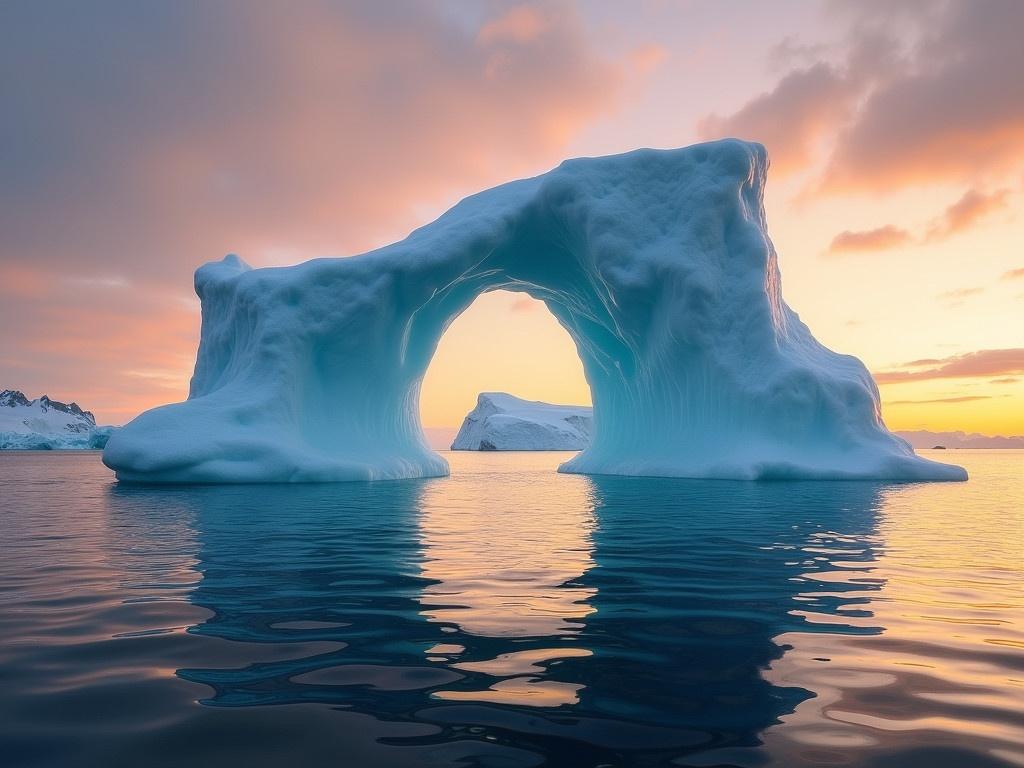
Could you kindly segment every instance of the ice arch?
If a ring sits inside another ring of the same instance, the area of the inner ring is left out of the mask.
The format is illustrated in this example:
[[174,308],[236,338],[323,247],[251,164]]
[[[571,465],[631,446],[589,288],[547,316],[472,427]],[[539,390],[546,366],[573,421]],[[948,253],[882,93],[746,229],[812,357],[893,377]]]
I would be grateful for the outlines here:
[[481,293],[504,287],[543,300],[577,345],[594,398],[596,433],[593,445],[560,468],[565,472],[749,479],[784,478],[965,479],[964,470],[922,459],[882,424],[876,386],[860,361],[823,348],[782,299],[776,254],[767,234],[761,197],[768,163],[762,146],[726,139],[673,151],[640,150],[610,157],[569,160],[545,175],[504,185],[470,197],[399,243],[353,258],[321,259],[290,267],[252,270],[234,255],[199,268],[194,279],[203,314],[201,341],[188,401],[149,410],[112,436],[103,458],[122,480],[168,482],[272,482],[392,479],[444,475],[448,464],[426,446],[419,421],[418,386],[445,327]]

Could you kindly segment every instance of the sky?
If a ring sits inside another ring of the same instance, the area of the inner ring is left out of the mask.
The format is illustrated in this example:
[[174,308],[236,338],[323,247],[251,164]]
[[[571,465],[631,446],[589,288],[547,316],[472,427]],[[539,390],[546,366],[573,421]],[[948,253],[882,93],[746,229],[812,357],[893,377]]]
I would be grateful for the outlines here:
[[[772,161],[765,201],[771,237],[780,256],[784,297],[825,345],[861,358],[878,380],[889,427],[1024,435],[1024,45],[1024,3],[1013,0],[814,1],[458,2],[56,2],[0,3],[0,387],[79,402],[104,423],[124,423],[146,408],[186,398],[199,333],[199,303],[191,289],[194,268],[233,251],[255,266],[290,264],[321,256],[349,256],[398,240],[474,191],[550,169],[566,157],[610,154],[640,147],[677,147],[728,135],[763,142]],[[572,342],[539,301],[498,291],[480,297],[445,333],[424,382],[420,408],[425,426],[458,426],[480,391],[502,390],[533,399],[587,404],[590,395]]]

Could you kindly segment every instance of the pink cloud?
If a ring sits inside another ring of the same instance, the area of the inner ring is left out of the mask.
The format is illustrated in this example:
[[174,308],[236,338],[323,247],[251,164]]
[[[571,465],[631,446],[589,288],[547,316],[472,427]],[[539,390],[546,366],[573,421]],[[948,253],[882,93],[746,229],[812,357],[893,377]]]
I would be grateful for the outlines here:
[[[4,343],[5,369],[18,380],[1,384],[38,392],[60,390],[110,418],[170,399],[166,386],[190,366],[196,343],[197,312],[183,303],[195,266],[234,250],[255,264],[270,263],[285,251],[292,260],[357,252],[400,237],[421,221],[421,209],[438,210],[467,192],[544,169],[562,157],[566,144],[586,125],[615,106],[628,59],[613,61],[592,47],[572,6],[544,3],[520,6],[471,26],[431,5],[410,4],[399,11],[380,5],[341,2],[336,4],[197,4],[136,7],[113,16],[71,5],[57,24],[46,10],[25,5],[10,23],[24,31],[0,52],[0,91],[11,94],[1,131],[9,147],[0,181],[0,229],[5,239],[0,265],[0,316],[19,331]],[[74,299],[60,306],[53,293]],[[132,289],[111,295],[122,281]]]
[[521,44],[533,42],[543,34],[549,27],[549,21],[546,15],[536,7],[525,4],[512,7],[500,16],[486,23],[480,30],[477,37],[479,42],[486,44],[509,42]]
[[912,238],[907,231],[892,225],[887,225],[872,230],[860,231],[847,230],[835,236],[827,249],[827,253],[835,255],[853,252],[876,251],[888,249],[906,245],[912,242]]
[[1024,347],[1011,349],[982,350],[938,360],[931,367],[923,368],[918,364],[928,361],[916,361],[905,366],[921,368],[917,370],[886,371],[873,374],[879,385],[912,381],[995,376],[1011,374],[1024,374]]
[[774,89],[753,99],[731,116],[709,115],[698,124],[698,133],[707,140],[730,136],[756,140],[764,144],[769,152],[774,170],[784,174],[799,170],[812,161],[821,135],[846,118],[861,87],[828,64],[818,63],[808,68],[792,72],[781,79]]
[[[78,270],[187,280],[195,265],[234,249],[258,263],[263,252],[285,249],[307,256],[351,253],[397,237],[417,223],[418,206],[440,207],[467,191],[547,168],[579,130],[614,105],[625,62],[613,62],[589,45],[581,22],[569,6],[521,6],[483,24],[480,29],[518,29],[520,45],[509,47],[495,31],[481,36],[428,6],[410,6],[398,14],[345,2],[336,6],[243,4],[226,13],[211,5],[182,6],[160,21],[170,32],[149,29],[141,11],[90,24],[71,13],[60,28],[80,27],[75,69],[97,85],[88,102],[62,67],[45,66],[61,40],[30,40],[19,52],[26,104],[8,104],[8,120],[26,136],[25,156],[47,154],[70,159],[51,169],[27,165],[21,193],[0,209],[0,224],[10,253],[23,263],[74,264]],[[140,39],[166,37],[185,25],[182,37],[161,43],[142,67],[125,67]],[[544,18],[544,33],[526,40],[524,18]],[[193,26],[205,28],[201,37],[187,33]],[[90,34],[112,44],[89,43]]]
[[632,50],[629,55],[629,60],[635,70],[642,74],[649,74],[661,66],[664,61],[669,58],[670,54],[667,48],[658,44],[651,43],[640,46]]
[[[967,190],[957,201],[945,209],[942,214],[935,218],[924,236],[918,239],[923,243],[938,242],[965,231],[990,214],[1007,207],[1010,191],[1005,189],[990,193],[984,193],[972,188]],[[913,242],[915,238],[907,231],[891,223],[874,229],[863,231],[843,231],[835,237],[827,250],[828,255],[859,251],[879,251],[905,246]]]
[[0,263],[0,296],[5,296],[11,299],[29,299],[38,298],[46,294],[50,287],[45,275],[41,272],[26,265],[13,262],[9,263]]
[[102,422],[121,423],[146,408],[185,397],[198,339],[199,315],[158,286],[123,292],[114,301],[107,290],[83,290],[54,279],[46,299],[29,305],[4,303],[0,308],[0,322],[11,324],[13,315],[30,315],[32,322],[21,325],[17,335],[6,340],[4,366],[7,385],[38,395],[64,396],[93,411]]
[[853,121],[845,126],[824,175],[824,188],[834,190],[853,188],[872,190],[932,181],[966,180],[1011,174],[1024,162],[1024,82],[1008,73],[1024,71],[1024,47],[1020,46],[1019,30],[1024,23],[1024,5],[1012,0],[993,0],[979,9],[976,3],[962,0],[935,7],[935,17],[921,9],[917,17],[919,41],[911,58],[869,94]]
[[946,4],[889,5],[847,3],[842,6],[851,28],[844,63],[835,64],[836,50],[801,47],[783,41],[781,61],[800,62],[801,67],[784,74],[773,89],[751,100],[728,117],[708,116],[698,127],[704,136],[730,133],[763,140],[783,172],[807,170],[823,152],[826,158],[821,178],[812,187],[815,192],[884,191],[920,183],[954,181],[968,183],[1017,175],[1024,160],[1024,79],[1010,74],[1024,71],[1024,46],[1020,45],[1019,31],[1024,25],[1024,4],[1011,0],[990,0],[982,9],[967,0],[955,0]]
[[969,228],[981,219],[994,212],[1006,208],[1008,204],[1009,190],[1001,190],[987,194],[972,188],[966,191],[958,201],[948,207],[941,216],[934,221],[925,237],[929,241],[942,240]]

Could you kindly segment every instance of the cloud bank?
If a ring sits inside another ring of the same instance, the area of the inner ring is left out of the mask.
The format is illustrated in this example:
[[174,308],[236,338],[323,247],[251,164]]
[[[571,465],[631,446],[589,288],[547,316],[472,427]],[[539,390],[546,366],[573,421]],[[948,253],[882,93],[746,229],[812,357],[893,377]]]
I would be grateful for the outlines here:
[[[118,3],[101,3],[53,2],[6,6],[0,40],[0,233],[0,322],[26,330],[4,340],[0,356],[12,380],[1,384],[31,391],[66,392],[102,412],[111,407],[91,382],[115,379],[126,365],[156,370],[169,363],[154,348],[194,351],[195,307],[185,301],[194,267],[235,250],[257,265],[356,252],[399,236],[467,191],[552,165],[579,129],[616,106],[622,66],[593,48],[573,7],[562,3],[492,4],[456,13],[442,4],[341,2],[283,3]],[[145,385],[124,374],[117,400],[125,402]]]
[[898,370],[873,373],[875,380],[880,384],[886,384],[927,380],[1015,375],[1024,373],[1024,348],[982,350],[940,359],[927,359],[908,362],[901,367],[908,370]]
[[[786,73],[772,90],[755,98],[729,116],[708,116],[699,127],[706,138],[726,134],[763,137],[781,173],[804,169],[815,156],[823,155],[822,171],[813,186],[817,192],[876,192],[931,182],[975,183],[980,179],[1001,178],[1024,163],[1024,79],[1013,74],[1024,71],[1024,49],[1019,40],[1024,24],[1024,4],[1014,0],[959,0],[955,2],[908,2],[885,5],[844,2],[835,4],[837,14],[846,19],[852,30],[842,50],[802,49],[802,66]],[[822,59],[805,63],[816,54]]]

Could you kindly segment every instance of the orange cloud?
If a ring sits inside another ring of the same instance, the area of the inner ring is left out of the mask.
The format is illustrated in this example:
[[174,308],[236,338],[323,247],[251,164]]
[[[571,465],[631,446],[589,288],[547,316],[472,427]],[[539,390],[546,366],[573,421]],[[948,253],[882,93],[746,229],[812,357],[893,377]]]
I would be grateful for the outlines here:
[[952,307],[958,306],[962,304],[964,300],[984,293],[985,288],[979,287],[968,287],[947,291],[939,294],[939,298],[945,300]]
[[1024,278],[1024,268],[1018,268],[1005,272],[1002,276],[1002,280],[1011,280]]
[[661,45],[652,43],[640,46],[632,50],[629,55],[629,59],[634,69],[638,72],[645,75],[650,73],[657,69],[670,55],[668,49]]
[[33,298],[41,298],[50,290],[50,284],[43,273],[26,265],[15,263],[0,263],[0,295],[9,297],[26,299]]
[[[18,194],[0,209],[0,227],[7,247],[22,263],[76,264],[77,270],[183,281],[197,264],[236,249],[256,263],[268,262],[260,254],[288,250],[305,257],[358,251],[398,237],[418,222],[418,206],[437,208],[476,188],[542,169],[559,160],[568,139],[615,104],[625,62],[614,62],[592,48],[571,5],[547,11],[524,5],[483,24],[481,35],[430,6],[414,5],[397,14],[344,3],[335,5],[240,4],[229,11],[210,5],[177,6],[162,15],[141,10],[97,21],[90,10],[71,7],[59,25],[30,17],[15,25],[30,30],[9,54],[25,64],[0,76],[19,79],[4,113],[12,135],[25,141],[10,147],[14,167],[0,185],[19,182]],[[68,68],[52,64],[66,47],[62,36],[74,37],[79,54]],[[145,67],[124,67],[144,39],[150,48]],[[46,13],[27,6],[17,12],[27,17]],[[64,159],[51,165],[35,161],[39,157]],[[510,34],[525,44],[504,45]]]
[[[104,276],[63,274],[37,269],[32,280],[46,287],[44,295],[27,294],[0,301],[0,326],[18,329],[4,337],[2,369],[8,385],[36,396],[44,394],[78,402],[107,423],[121,423],[135,415],[139,410],[185,396],[195,357],[199,320],[196,304],[186,302],[159,283],[129,285],[120,280]],[[160,379],[139,377],[139,373],[162,374]]]
[[942,240],[967,229],[984,217],[1008,206],[1009,189],[986,194],[970,188],[957,202],[948,207],[942,215],[934,221],[925,237],[929,241]]
[[[1010,0],[989,1],[981,11],[974,2],[963,0],[917,13],[919,44],[903,65],[872,90],[853,120],[843,131],[823,177],[823,188],[836,191],[851,188],[873,190],[918,183],[1015,175],[1024,159],[1024,83],[1007,73],[1024,71],[1024,47],[1020,46],[1019,31],[1024,23],[1024,4]],[[869,15],[864,5],[862,20]]]
[[[926,243],[932,243],[944,240],[966,230],[991,213],[1007,207],[1010,190],[1001,190],[991,193],[984,193],[972,188],[966,191],[960,199],[951,205],[939,216],[934,219],[927,232],[919,241]],[[870,230],[862,231],[844,231],[835,237],[827,250],[828,255],[847,252],[884,250],[909,245],[914,239],[909,232],[894,225],[890,224]],[[981,289],[966,289],[970,292],[977,292]],[[954,294],[942,294],[952,298]]]
[[784,174],[802,169],[813,160],[820,137],[836,124],[846,119],[861,88],[860,84],[846,77],[828,64],[818,63],[806,69],[792,72],[785,76],[773,90],[755,98],[731,116],[709,115],[698,124],[698,134],[707,140],[730,136],[757,140],[765,145],[771,158],[773,169]]
[[887,384],[914,381],[992,376],[1011,374],[1024,374],[1024,347],[1010,349],[982,350],[937,360],[920,360],[905,364],[903,368],[920,369],[878,372],[873,375],[878,384]]
[[832,254],[884,250],[909,244],[912,240],[910,234],[906,231],[893,225],[887,225],[872,230],[860,231],[846,230],[835,236],[828,247],[827,253]]
[[0,318],[20,331],[3,348],[6,385],[34,392],[64,392],[110,419],[172,398],[166,389],[187,378],[196,349],[196,309],[179,300],[189,292],[194,267],[234,250],[259,266],[289,255],[289,260],[357,252],[400,237],[424,218],[472,190],[542,170],[559,159],[576,133],[615,105],[628,60],[613,61],[593,48],[572,5],[521,5],[473,27],[432,5],[411,4],[398,13],[370,4],[340,2],[329,4],[194,4],[140,7],[110,15],[72,4],[60,14],[29,4],[9,13],[8,27],[20,29],[0,55],[20,66],[0,68],[0,92],[4,92],[4,173],[0,175],[0,231],[4,235]]
[[478,33],[477,40],[484,44],[510,42],[520,44],[533,42],[547,30],[549,25],[549,20],[539,9],[533,6],[524,4],[511,8],[499,17],[485,24]]

